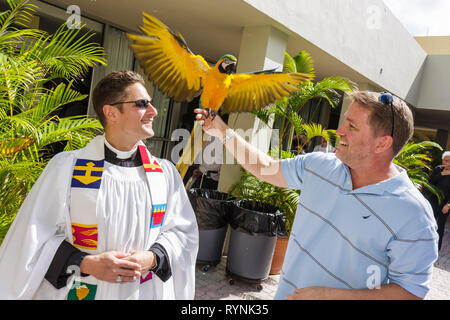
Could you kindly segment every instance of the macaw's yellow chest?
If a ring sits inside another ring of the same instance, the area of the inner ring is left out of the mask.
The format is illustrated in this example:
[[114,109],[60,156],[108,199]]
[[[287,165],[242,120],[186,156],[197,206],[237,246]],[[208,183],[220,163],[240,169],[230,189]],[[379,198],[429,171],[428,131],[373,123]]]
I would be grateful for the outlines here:
[[203,83],[203,91],[201,97],[201,105],[205,108],[210,108],[214,110],[218,110],[220,108],[228,94],[229,89],[231,84],[231,77],[228,75],[220,72],[215,68],[211,69],[208,75]]

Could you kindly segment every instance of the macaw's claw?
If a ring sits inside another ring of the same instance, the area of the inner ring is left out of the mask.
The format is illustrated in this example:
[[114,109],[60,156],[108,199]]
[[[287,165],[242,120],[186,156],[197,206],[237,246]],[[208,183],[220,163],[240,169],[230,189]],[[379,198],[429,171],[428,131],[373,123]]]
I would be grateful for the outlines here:
[[206,109],[208,113],[207,114],[205,118],[206,120],[210,115],[212,116],[212,120],[214,120],[217,115],[217,112],[211,109],[212,108],[208,108]]

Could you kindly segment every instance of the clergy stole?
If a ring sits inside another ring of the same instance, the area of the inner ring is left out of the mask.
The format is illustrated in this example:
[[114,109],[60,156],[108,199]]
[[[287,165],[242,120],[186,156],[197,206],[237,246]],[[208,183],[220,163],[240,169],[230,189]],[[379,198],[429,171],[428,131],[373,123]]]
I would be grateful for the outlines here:
[[[96,254],[105,251],[102,242],[102,236],[99,232],[97,220],[96,205],[98,195],[101,184],[104,165],[104,136],[97,136],[82,151],[74,166],[71,185],[70,212],[73,241],[73,245],[82,251],[91,254]],[[152,206],[150,225],[150,243],[154,242],[164,221],[167,199],[167,185],[163,170],[156,160],[141,141],[138,146],[150,191]],[[68,295],[68,300],[94,300],[97,289],[98,281],[94,276],[80,277],[76,274],[75,280]],[[148,274],[141,276],[140,283],[143,283],[153,278],[150,271]]]

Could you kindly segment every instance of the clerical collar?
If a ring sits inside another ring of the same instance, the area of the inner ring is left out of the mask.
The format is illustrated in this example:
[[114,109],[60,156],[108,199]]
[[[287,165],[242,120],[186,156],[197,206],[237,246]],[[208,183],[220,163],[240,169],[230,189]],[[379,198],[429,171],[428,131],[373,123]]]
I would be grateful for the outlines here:
[[126,167],[135,167],[142,166],[142,161],[136,145],[132,150],[128,151],[121,151],[114,148],[105,138],[105,161],[119,166]]

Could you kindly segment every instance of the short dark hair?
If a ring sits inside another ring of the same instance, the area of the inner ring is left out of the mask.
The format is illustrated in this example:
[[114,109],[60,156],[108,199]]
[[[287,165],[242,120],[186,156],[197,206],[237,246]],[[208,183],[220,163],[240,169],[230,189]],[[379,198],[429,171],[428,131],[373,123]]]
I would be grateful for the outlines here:
[[127,87],[136,83],[140,83],[144,86],[144,80],[141,75],[133,71],[123,70],[125,71],[118,71],[110,73],[100,80],[94,89],[92,98],[93,106],[99,120],[105,128],[106,124],[106,119],[103,110],[103,105],[111,104],[119,101],[125,97],[125,91]]
[[[390,105],[384,103],[379,101],[380,93],[365,91],[357,91],[349,94],[351,98],[365,108],[371,111],[370,123],[374,133],[376,136],[385,135],[390,135],[392,128],[392,113]],[[393,96],[394,100],[393,104],[394,116],[394,124],[395,128],[393,138],[393,143],[392,148],[394,156],[396,156],[411,138],[413,136],[414,126],[413,113],[404,101],[397,97]]]

